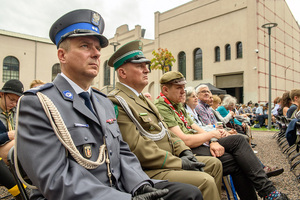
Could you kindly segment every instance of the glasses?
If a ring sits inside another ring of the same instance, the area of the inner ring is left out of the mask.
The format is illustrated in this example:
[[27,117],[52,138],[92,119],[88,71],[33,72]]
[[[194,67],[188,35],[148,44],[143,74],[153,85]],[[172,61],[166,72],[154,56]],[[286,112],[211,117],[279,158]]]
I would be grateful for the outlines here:
[[13,103],[17,103],[19,98],[16,99],[8,95],[4,95],[8,97],[9,101]]

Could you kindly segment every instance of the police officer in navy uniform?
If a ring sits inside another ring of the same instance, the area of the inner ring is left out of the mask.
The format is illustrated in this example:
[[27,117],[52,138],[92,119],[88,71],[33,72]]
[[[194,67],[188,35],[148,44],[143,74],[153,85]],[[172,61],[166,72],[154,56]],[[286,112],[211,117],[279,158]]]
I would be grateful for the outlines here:
[[[37,189],[32,192],[31,199],[53,199],[57,200],[78,199],[103,199],[118,200],[132,199],[136,200],[169,199],[202,199],[201,194],[196,187],[190,185],[150,179],[143,171],[138,160],[123,140],[117,123],[113,106],[110,100],[103,94],[91,88],[92,81],[98,75],[100,63],[100,50],[108,45],[108,39],[102,35],[104,28],[104,22],[100,14],[91,10],[82,9],[69,12],[57,20],[50,29],[50,37],[52,41],[58,48],[57,53],[61,66],[62,73],[58,75],[54,81],[34,89],[27,91],[20,101],[17,135],[17,155],[23,168]],[[59,111],[49,116],[45,114],[44,108]],[[55,133],[61,134],[62,138],[70,136],[71,140],[66,140],[65,144]],[[57,123],[60,115],[64,123]],[[60,127],[66,126],[63,132]],[[57,125],[58,130],[52,128]]]

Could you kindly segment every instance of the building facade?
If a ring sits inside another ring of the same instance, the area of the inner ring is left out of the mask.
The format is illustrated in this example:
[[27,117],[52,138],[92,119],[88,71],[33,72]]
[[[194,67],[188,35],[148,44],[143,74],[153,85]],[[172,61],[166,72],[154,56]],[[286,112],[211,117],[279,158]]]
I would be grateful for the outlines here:
[[[274,22],[279,25],[271,31],[271,61],[272,99],[282,95],[285,91],[300,87],[300,82],[298,78],[300,74],[300,28],[284,0],[193,0],[183,5],[162,13],[158,12],[154,13],[155,17],[155,40],[144,38],[145,30],[138,24],[133,30],[129,30],[127,25],[123,25],[117,28],[114,37],[109,39],[111,45],[101,50],[101,63],[100,72],[93,85],[105,93],[109,92],[114,87],[114,82],[118,81],[113,69],[107,65],[107,61],[115,50],[128,42],[138,39],[142,40],[144,44],[144,53],[149,59],[153,58],[152,51],[160,48],[167,48],[177,60],[171,70],[183,72],[187,80],[187,86],[196,86],[202,83],[210,83],[237,97],[239,103],[251,101],[263,103],[268,101],[269,79],[269,40],[268,29],[262,28],[263,24]],[[0,41],[3,47],[0,51],[0,60],[4,61],[14,57],[19,61],[19,78],[27,88],[33,79],[41,79],[48,82],[52,80],[58,70],[55,46],[51,44],[50,40],[1,31],[0,36]],[[163,73],[158,70],[152,70],[149,76],[149,84],[143,92],[149,92],[155,97],[160,93],[159,80]],[[4,67],[0,74],[2,78],[2,85],[6,73]]]

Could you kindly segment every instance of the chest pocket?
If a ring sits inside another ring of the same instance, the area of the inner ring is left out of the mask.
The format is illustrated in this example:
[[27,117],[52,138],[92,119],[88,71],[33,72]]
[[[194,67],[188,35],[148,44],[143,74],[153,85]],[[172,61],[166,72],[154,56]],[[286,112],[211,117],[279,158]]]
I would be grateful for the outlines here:
[[78,147],[83,145],[86,144],[91,144],[96,145],[96,141],[94,137],[91,133],[89,129],[84,127],[77,127],[75,128],[69,129],[69,131],[73,140],[74,144]]
[[114,156],[118,156],[116,157],[120,158],[120,147],[121,133],[118,127],[116,122],[113,124],[111,124],[107,126],[108,131],[109,132],[105,134],[106,144],[107,144],[108,152],[110,157]]

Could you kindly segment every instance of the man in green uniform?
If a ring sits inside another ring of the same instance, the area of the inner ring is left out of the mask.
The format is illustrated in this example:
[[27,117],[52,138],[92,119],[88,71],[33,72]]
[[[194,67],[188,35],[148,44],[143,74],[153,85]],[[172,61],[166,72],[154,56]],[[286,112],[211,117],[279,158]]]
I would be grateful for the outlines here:
[[142,41],[132,41],[118,49],[111,57],[108,62],[109,65],[114,67],[120,82],[116,83],[116,89],[109,94],[109,97],[115,105],[117,117],[117,121],[124,140],[128,143],[131,150],[138,158],[145,172],[153,179],[159,179],[168,180],[172,182],[179,182],[188,183],[197,186],[202,193],[204,199],[220,199],[220,190],[222,174],[222,167],[218,159],[211,157],[199,156],[195,157],[191,152],[190,148],[185,145],[181,139],[168,130],[166,125],[153,103],[144,97],[141,92],[148,83],[148,75],[149,71],[148,66],[150,60],[146,59],[142,53]]

